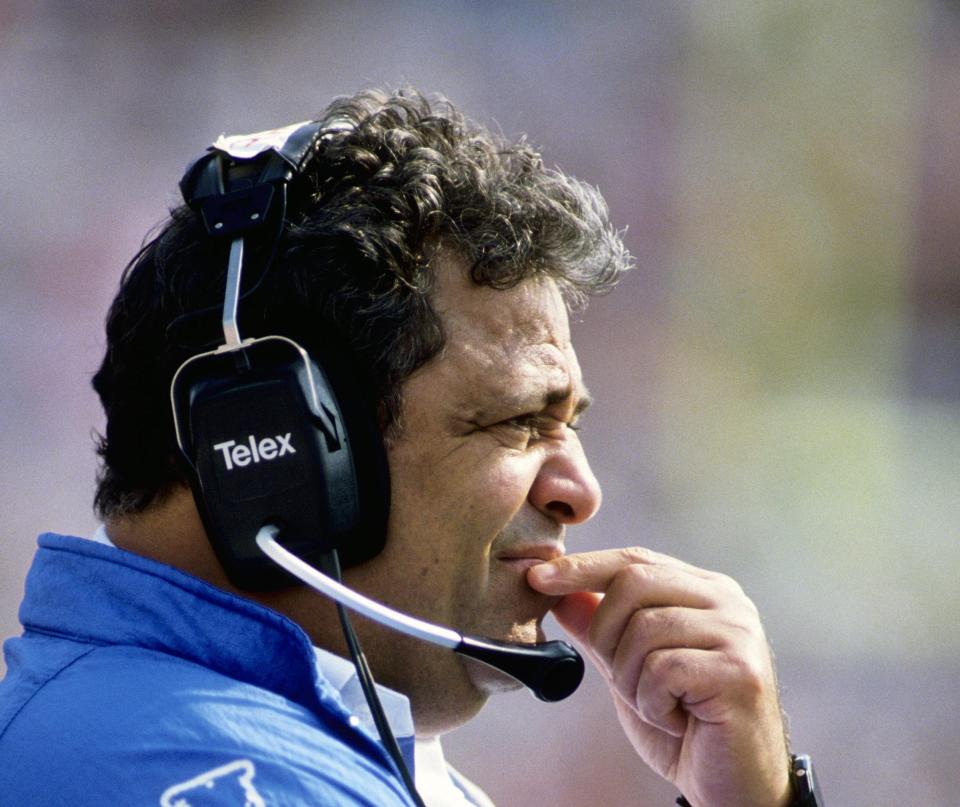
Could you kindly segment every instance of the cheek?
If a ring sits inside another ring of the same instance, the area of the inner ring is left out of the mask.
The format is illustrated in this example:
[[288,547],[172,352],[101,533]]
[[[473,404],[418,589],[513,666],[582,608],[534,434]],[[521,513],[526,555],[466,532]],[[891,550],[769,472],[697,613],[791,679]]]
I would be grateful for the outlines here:
[[498,451],[463,451],[440,460],[403,448],[391,450],[390,462],[393,491],[385,559],[392,566],[401,566],[422,586],[432,589],[451,588],[470,598],[487,586],[490,547],[525,504],[535,474],[530,457]]
[[445,502],[440,508],[448,510],[450,521],[461,534],[458,539],[465,549],[470,545],[487,549],[490,545],[524,505],[528,497],[533,478],[523,457],[508,456],[497,460],[468,466],[456,480],[447,480],[445,487]]
[[476,522],[506,511],[516,511],[526,500],[536,475],[536,458],[528,454],[517,454],[478,440],[441,457],[435,452],[420,452],[408,445],[390,450],[389,457],[394,510],[408,516],[419,509],[422,520]]
[[535,475],[530,457],[522,456],[509,458],[491,467],[486,475],[484,487],[491,501],[495,501],[502,507],[516,510],[525,502],[529,494]]

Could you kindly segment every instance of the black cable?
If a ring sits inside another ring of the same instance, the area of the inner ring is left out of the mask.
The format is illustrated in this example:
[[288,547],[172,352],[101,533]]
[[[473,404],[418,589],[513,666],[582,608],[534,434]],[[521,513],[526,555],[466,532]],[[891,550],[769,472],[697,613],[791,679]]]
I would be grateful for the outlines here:
[[[417,807],[425,807],[401,753],[399,746],[386,718],[376,690],[376,685],[369,667],[351,623],[346,608],[338,602],[337,609],[345,639],[362,689],[382,743],[393,761],[402,780],[413,801]],[[331,550],[329,569],[320,569],[341,583],[341,570],[336,550]]]

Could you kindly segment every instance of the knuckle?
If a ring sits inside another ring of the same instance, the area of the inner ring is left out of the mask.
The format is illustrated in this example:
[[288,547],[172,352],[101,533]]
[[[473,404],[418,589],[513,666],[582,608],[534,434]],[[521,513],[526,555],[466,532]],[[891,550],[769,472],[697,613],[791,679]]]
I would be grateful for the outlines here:
[[678,617],[676,609],[661,607],[639,609],[631,619],[629,626],[638,640],[654,641],[667,636],[676,636],[683,630],[682,620]]
[[748,599],[741,585],[731,576],[721,573],[717,573],[717,581],[722,587],[739,598]]
[[618,590],[627,589],[631,589],[643,586],[649,582],[651,578],[651,567],[643,564],[635,563],[624,567],[615,577],[614,582]]
[[648,697],[644,697],[643,693],[638,690],[635,697],[636,708],[639,715],[644,722],[655,725],[661,716],[662,708],[655,708],[653,699]]
[[763,698],[771,687],[772,679],[769,667],[758,654],[738,656],[734,661],[738,688],[745,699],[752,702]]
[[650,550],[643,547],[636,546],[620,549],[621,557],[625,563],[632,564],[638,563],[645,564],[649,564],[655,562],[655,554]]
[[749,598],[744,598],[735,605],[725,610],[729,623],[737,628],[752,640],[762,642],[766,640],[759,611],[754,603]]
[[663,650],[650,653],[647,657],[644,667],[644,672],[650,685],[656,688],[664,687],[670,681],[680,676],[686,676],[691,672],[690,663],[683,653],[670,650]]
[[628,619],[623,632],[622,643],[630,648],[633,653],[645,654],[663,632],[661,628],[665,621],[663,617],[654,612],[658,609],[641,609],[634,612]]
[[634,612],[628,622],[628,629],[639,638],[650,635],[655,632],[658,625],[662,624],[663,618],[657,612],[658,609],[646,608],[641,608]]
[[549,562],[559,572],[564,575],[575,573],[582,569],[584,564],[584,560],[581,556],[574,554],[569,555],[564,555]]

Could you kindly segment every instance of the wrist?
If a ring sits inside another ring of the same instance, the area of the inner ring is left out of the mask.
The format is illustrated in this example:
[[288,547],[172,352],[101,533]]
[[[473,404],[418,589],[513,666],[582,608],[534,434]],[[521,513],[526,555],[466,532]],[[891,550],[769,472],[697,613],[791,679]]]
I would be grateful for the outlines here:
[[[826,807],[820,792],[809,755],[791,755],[790,760],[790,772],[791,798],[787,807]],[[681,795],[675,803],[681,807],[694,807]]]

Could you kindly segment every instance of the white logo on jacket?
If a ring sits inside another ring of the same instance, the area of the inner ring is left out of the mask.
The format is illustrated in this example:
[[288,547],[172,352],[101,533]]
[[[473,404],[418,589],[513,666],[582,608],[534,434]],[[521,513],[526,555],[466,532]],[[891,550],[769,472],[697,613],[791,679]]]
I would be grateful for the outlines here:
[[255,769],[253,762],[247,759],[240,759],[200,774],[187,781],[169,787],[160,797],[160,807],[202,807],[206,804],[224,805],[229,803],[224,797],[235,791],[237,807],[265,807],[265,802],[253,784]]

